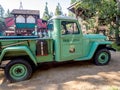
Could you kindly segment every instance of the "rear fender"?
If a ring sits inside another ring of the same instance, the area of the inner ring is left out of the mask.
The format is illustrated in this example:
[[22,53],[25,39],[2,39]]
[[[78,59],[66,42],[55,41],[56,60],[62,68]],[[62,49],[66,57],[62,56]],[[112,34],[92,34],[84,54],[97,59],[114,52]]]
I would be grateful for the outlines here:
[[16,46],[12,47],[8,47],[2,50],[2,52],[0,56],[0,62],[1,62],[4,56],[7,52],[18,51],[22,51],[26,52],[35,65],[37,65],[36,59],[32,52],[30,50],[27,46]]

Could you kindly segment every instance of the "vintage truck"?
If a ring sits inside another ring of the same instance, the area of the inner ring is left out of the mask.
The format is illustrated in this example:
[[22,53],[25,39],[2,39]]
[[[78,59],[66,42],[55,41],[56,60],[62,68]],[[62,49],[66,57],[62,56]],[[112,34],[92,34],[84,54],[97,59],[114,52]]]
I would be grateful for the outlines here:
[[31,36],[0,36],[0,61],[1,67],[5,64],[3,68],[6,78],[11,82],[16,82],[25,80],[30,78],[34,70],[34,67],[37,67],[39,63],[50,62],[62,62],[72,60],[76,61],[91,60],[97,65],[105,65],[109,63],[111,56],[109,50],[115,50],[111,47],[112,42],[106,40],[106,36],[101,35],[97,34],[93,34],[83,35],[80,24],[79,23],[77,19],[65,16],[58,16],[51,18],[48,22],[47,26],[48,28],[48,32],[47,36],[42,36],[38,34]]

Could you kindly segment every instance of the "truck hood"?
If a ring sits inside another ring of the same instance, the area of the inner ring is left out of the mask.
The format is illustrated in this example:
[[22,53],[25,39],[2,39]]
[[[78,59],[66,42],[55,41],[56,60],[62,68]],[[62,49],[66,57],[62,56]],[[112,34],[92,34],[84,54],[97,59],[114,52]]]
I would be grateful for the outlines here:
[[106,36],[99,34],[87,34],[83,36],[86,38],[91,39],[106,39]]

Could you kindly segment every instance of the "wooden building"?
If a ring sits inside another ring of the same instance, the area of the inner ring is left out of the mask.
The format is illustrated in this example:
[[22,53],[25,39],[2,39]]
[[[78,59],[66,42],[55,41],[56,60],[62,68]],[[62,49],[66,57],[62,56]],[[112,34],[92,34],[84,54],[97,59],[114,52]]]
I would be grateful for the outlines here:
[[13,11],[10,13],[14,15],[15,25],[15,33],[18,35],[25,35],[23,34],[27,35],[31,35],[33,31],[34,31],[36,27],[35,26],[37,25],[37,21],[39,18],[39,11],[37,10],[31,10],[17,9],[13,9],[15,10],[11,10]]
[[40,19],[39,10],[32,10],[18,9],[14,9],[13,11],[12,9],[11,15],[12,13],[13,17],[10,17],[6,18],[5,22],[7,27],[10,28],[11,28],[12,26],[13,30],[9,30],[9,28],[7,32],[6,30],[6,34],[9,35],[32,35],[32,31],[33,33],[36,29],[38,31],[36,32],[42,31],[47,29],[47,21]]

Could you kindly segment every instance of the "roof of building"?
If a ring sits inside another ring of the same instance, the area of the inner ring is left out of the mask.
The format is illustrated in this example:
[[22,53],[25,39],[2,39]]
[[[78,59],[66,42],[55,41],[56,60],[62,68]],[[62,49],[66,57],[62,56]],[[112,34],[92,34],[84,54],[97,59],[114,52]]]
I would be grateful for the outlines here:
[[[81,2],[81,0],[78,0],[78,1],[72,4],[68,7],[68,10],[72,12],[78,17],[79,16],[84,19],[86,18],[90,18],[90,17],[94,16],[93,12],[92,12],[88,9],[84,8],[79,5],[79,7],[77,7],[79,2]],[[90,12],[88,14],[84,13],[86,12]]]
[[78,2],[74,2],[74,3],[70,5],[67,9],[74,13],[75,13],[75,7]]
[[21,14],[19,15],[23,14],[34,15],[39,15],[39,10],[31,10],[19,9],[13,9],[11,13],[12,14]]

